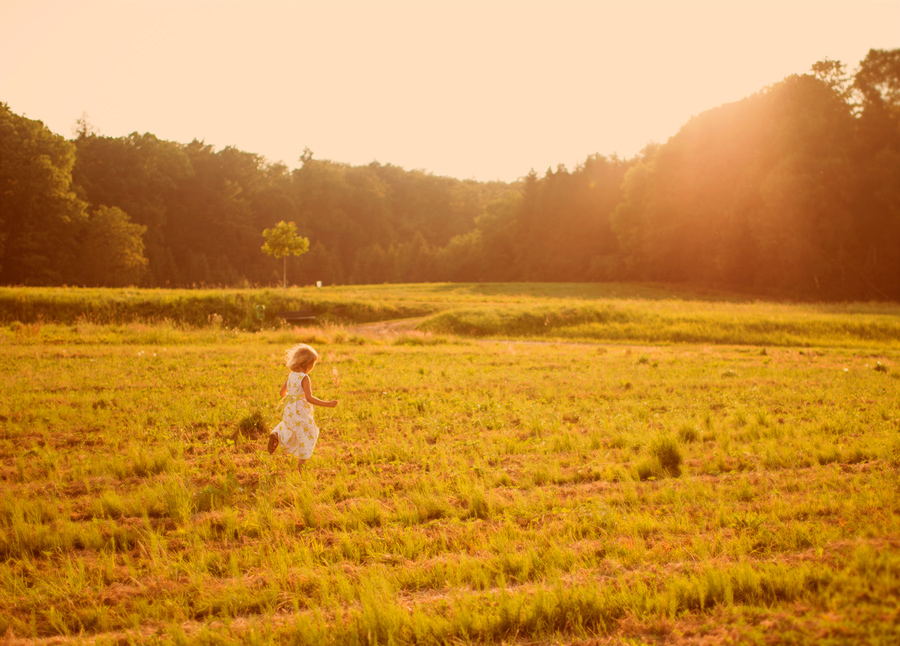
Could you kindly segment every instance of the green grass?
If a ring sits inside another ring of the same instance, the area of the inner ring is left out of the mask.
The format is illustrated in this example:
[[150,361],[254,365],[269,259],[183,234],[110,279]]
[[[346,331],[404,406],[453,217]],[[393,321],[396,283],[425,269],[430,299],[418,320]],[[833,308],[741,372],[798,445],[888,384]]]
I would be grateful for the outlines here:
[[[292,328],[276,316],[280,310],[306,309],[316,313],[317,324],[350,328],[363,323],[413,318],[416,329],[424,333],[482,338],[531,338],[622,343],[674,344],[679,343],[792,347],[867,346],[900,347],[900,306],[888,303],[795,304],[753,301],[745,298],[642,285],[605,284],[450,284],[361,286],[275,290],[169,290],[46,288],[0,288],[0,324],[7,324],[1,336],[19,343],[26,341],[72,343],[86,333],[99,343],[180,344],[186,339],[218,337],[219,342],[240,331],[288,331]],[[97,326],[103,327],[103,335],[94,333]],[[426,342],[421,336],[408,342]]]
[[[13,322],[3,328],[0,358],[0,635],[78,643],[440,644],[647,643],[897,643],[900,614],[900,349],[892,339],[825,331],[811,344],[584,342],[522,331],[505,339],[422,331],[373,332],[347,324],[246,331],[173,322],[81,322]],[[311,341],[323,356],[312,376],[316,395],[341,401],[337,409],[316,409],[321,441],[302,475],[287,455],[265,453],[266,431],[277,423],[283,349],[299,340]],[[384,288],[397,302],[432,299],[436,311],[487,309],[546,311],[572,307],[572,295],[513,294],[526,286],[413,286]],[[891,317],[888,306],[834,306],[734,303],[696,299],[691,316],[730,317],[737,329],[774,315],[815,329],[826,319],[857,330]],[[687,301],[629,294],[626,303],[598,292],[598,305],[676,319]]]

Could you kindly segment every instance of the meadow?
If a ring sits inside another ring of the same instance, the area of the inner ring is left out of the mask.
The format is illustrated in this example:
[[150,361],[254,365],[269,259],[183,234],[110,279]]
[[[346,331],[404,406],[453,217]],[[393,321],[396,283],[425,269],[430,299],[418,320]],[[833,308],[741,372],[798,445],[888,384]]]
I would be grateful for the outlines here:
[[[0,290],[0,632],[9,643],[390,644],[897,644],[900,635],[900,309],[896,304],[789,304],[644,285],[412,285],[262,291]],[[299,340],[313,344],[323,356],[312,375],[315,395],[340,400],[337,409],[315,409],[321,436],[314,456],[300,475],[289,455],[265,452],[266,433],[279,421],[278,390],[284,380],[283,351]],[[293,328],[269,316],[278,309],[315,309],[317,324]]]

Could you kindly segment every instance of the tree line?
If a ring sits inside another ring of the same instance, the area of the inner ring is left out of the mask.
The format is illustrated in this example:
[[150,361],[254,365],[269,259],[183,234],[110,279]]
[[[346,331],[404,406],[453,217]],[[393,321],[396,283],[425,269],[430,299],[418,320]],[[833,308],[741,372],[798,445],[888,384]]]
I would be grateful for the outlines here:
[[871,50],[852,75],[841,62],[826,60],[742,100],[711,109],[689,120],[667,143],[650,145],[632,160],[593,154],[571,171],[562,166],[509,183],[453,179],[375,162],[360,167],[316,158],[306,149],[295,169],[231,147],[218,151],[200,140],[182,144],[135,133],[119,138],[101,136],[82,120],[70,141],[0,103],[0,284],[46,285],[239,286],[279,284],[282,263],[262,253],[262,232],[281,221],[292,222],[311,243],[307,254],[288,260],[288,281],[303,284],[457,281],[564,281],[651,280],[811,298],[900,299],[900,50]]

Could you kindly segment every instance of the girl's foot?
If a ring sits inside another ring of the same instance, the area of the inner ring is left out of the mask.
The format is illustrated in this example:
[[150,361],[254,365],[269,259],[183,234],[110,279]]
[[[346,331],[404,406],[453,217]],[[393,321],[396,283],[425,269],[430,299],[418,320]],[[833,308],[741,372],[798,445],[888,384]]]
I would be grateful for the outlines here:
[[276,433],[270,433],[267,448],[269,454],[273,454],[278,445],[278,437]]

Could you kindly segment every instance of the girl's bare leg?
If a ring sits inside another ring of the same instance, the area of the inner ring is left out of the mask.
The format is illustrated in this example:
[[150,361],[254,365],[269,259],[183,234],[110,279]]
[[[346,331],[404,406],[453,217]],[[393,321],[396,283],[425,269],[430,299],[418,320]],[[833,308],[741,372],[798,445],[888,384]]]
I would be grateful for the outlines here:
[[278,438],[277,434],[273,432],[274,433],[270,433],[267,448],[269,454],[273,454],[278,445]]
[[298,472],[301,473],[303,472],[304,466],[307,460],[301,459],[298,458]]

